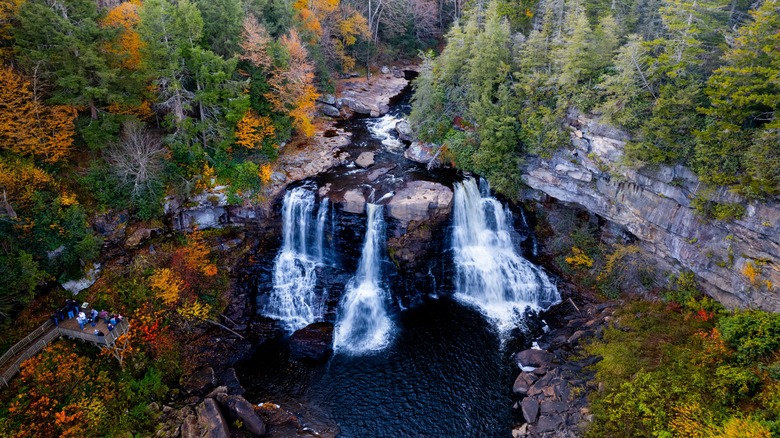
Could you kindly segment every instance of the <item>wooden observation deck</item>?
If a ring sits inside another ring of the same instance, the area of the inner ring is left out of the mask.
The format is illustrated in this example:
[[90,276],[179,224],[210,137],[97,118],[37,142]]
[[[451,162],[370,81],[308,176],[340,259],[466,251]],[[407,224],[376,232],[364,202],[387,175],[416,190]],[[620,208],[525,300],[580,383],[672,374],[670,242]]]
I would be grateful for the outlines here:
[[[126,318],[119,322],[112,331],[108,330],[106,323],[102,320],[93,327],[89,322],[81,329],[75,317],[60,322],[57,327],[50,319],[12,347],[0,358],[0,389],[9,387],[11,379],[20,372],[20,367],[22,363],[42,350],[47,345],[57,339],[65,337],[91,343],[102,349],[109,349],[122,366],[123,358],[123,353],[127,346],[128,341],[126,336],[121,337],[129,331],[129,324]],[[101,331],[105,336],[95,335],[95,330]]]

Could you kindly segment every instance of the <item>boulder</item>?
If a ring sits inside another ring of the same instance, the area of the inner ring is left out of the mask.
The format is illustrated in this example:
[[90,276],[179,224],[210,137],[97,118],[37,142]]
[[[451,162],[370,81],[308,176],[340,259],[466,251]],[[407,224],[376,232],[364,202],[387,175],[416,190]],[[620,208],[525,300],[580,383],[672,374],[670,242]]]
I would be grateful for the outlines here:
[[205,400],[197,406],[196,411],[198,416],[198,420],[201,430],[200,436],[204,438],[230,438],[228,426],[217,404],[214,400],[209,398]]
[[367,168],[374,165],[374,152],[362,152],[355,161],[357,165],[363,168]]
[[128,249],[136,248],[145,241],[149,239],[152,235],[153,229],[144,227],[139,227],[139,228],[131,232],[127,238],[126,238],[124,246]]
[[428,181],[411,181],[395,193],[387,205],[387,211],[389,216],[397,220],[403,224],[407,224],[412,221],[422,221],[448,215],[452,207],[453,193],[451,189],[441,184]]
[[433,160],[438,147],[438,146],[431,144],[427,144],[420,142],[413,142],[406,150],[404,153],[404,157],[409,160],[423,164],[428,164]]
[[413,132],[411,127],[408,121],[404,119],[397,122],[395,128],[398,134],[399,139],[406,141],[412,141],[413,137]]
[[187,378],[182,388],[188,393],[191,394],[195,393],[200,394],[204,394],[211,390],[216,384],[215,374],[213,368],[209,367],[204,367],[197,370]]
[[521,406],[522,410],[524,419],[529,423],[533,423],[536,421],[539,410],[539,405],[535,398],[527,397],[522,401]]
[[566,411],[568,406],[565,402],[559,401],[546,400],[541,403],[540,411],[542,415],[553,414],[561,413]]
[[319,102],[328,105],[335,106],[336,102],[336,99],[334,95],[330,94],[324,94],[317,98],[317,102]]
[[232,415],[241,420],[245,428],[250,432],[256,435],[264,435],[266,432],[266,425],[254,409],[253,405],[241,396],[230,396],[228,399],[227,405]]
[[245,392],[245,390],[237,377],[236,372],[234,368],[228,368],[220,377],[220,383],[228,388],[228,394],[233,395],[243,395]]
[[521,372],[516,379],[513,385],[513,392],[516,394],[526,395],[536,379],[534,375],[530,374],[531,373]]
[[372,111],[371,107],[363,102],[352,98],[342,98],[342,104],[348,107],[354,112],[358,114],[370,115]]
[[332,351],[333,335],[334,326],[330,323],[324,322],[316,322],[294,332],[290,339],[289,345],[291,358],[298,360],[307,360],[317,362],[322,361],[327,358]]
[[201,438],[202,434],[200,425],[198,421],[198,417],[194,413],[185,417],[180,429],[182,438]]
[[364,212],[365,208],[366,200],[362,190],[356,189],[352,189],[343,194],[343,200],[341,203],[341,209],[346,212],[360,214]]
[[514,358],[516,363],[521,366],[532,367],[546,367],[556,358],[553,354],[545,350],[533,349],[529,349],[517,353]]
[[326,104],[320,104],[319,106],[318,104],[318,109],[321,114],[331,117],[340,117],[340,111],[335,106]]
[[553,432],[557,430],[559,426],[563,423],[563,417],[558,415],[547,416],[543,416],[539,417],[536,427],[533,431],[538,434]]

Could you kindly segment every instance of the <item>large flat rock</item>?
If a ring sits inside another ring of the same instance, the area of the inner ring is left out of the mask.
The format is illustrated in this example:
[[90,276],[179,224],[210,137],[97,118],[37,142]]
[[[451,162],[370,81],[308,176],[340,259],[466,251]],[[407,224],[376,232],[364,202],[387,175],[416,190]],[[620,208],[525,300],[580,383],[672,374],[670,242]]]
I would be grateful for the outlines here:
[[407,224],[412,221],[422,221],[439,217],[450,213],[452,207],[453,193],[451,189],[441,184],[428,181],[411,181],[394,194],[387,206],[387,212],[390,217]]

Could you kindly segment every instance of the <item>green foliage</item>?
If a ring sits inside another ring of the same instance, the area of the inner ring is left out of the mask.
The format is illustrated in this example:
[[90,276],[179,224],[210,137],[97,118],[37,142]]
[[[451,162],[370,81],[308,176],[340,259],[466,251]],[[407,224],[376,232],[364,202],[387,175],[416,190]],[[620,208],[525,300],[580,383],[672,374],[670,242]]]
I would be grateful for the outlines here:
[[722,221],[728,221],[741,219],[745,214],[746,210],[743,205],[736,203],[721,203],[706,199],[706,197],[701,197],[697,196],[691,201],[691,205],[696,213],[706,218],[711,218]]
[[719,327],[724,339],[737,353],[738,360],[746,364],[750,363],[768,356],[780,348],[780,315],[753,310],[737,311],[732,315],[722,318],[720,322]]
[[[755,311],[721,315],[704,309],[679,311],[662,303],[638,301],[629,303],[615,315],[620,328],[605,329],[603,338],[586,347],[587,353],[601,356],[603,360],[594,365],[597,380],[604,390],[592,393],[590,401],[595,418],[586,435],[595,437],[606,436],[636,437],[657,436],[692,436],[723,437],[743,433],[752,436],[769,437],[768,427],[777,427],[776,395],[777,381],[762,371],[761,356],[745,355],[729,340],[734,336],[755,341],[759,336],[753,328],[767,325],[765,321],[776,319],[773,314]],[[777,356],[780,345],[766,343],[771,338],[777,339],[777,334],[766,333],[766,338],[752,344]],[[731,332],[744,324],[751,328],[737,333]],[[731,331],[722,333],[713,327]]]

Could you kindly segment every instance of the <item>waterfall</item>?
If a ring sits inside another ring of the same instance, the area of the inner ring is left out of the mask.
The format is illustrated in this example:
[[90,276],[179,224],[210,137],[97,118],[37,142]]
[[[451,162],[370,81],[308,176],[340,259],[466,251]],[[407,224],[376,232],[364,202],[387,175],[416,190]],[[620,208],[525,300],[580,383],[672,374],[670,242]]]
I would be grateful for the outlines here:
[[456,269],[456,298],[475,306],[498,325],[499,331],[503,332],[515,327],[523,311],[528,307],[535,309],[544,308],[560,300],[557,289],[542,270],[521,257],[511,239],[511,215],[497,199],[489,196],[489,189],[484,184],[481,192],[474,178],[455,184],[453,219],[453,247]]
[[382,349],[389,341],[392,324],[384,304],[388,301],[387,294],[379,284],[382,258],[381,251],[384,240],[384,224],[382,207],[374,204],[366,204],[368,220],[366,234],[357,272],[348,284],[339,311],[338,320],[335,327],[334,350],[358,354]]
[[284,198],[282,211],[283,229],[282,246],[274,264],[273,287],[265,312],[266,316],[282,321],[286,329],[293,331],[301,328],[321,318],[324,313],[323,304],[319,303],[315,291],[317,276],[316,267],[323,261],[323,237],[328,207],[328,200],[321,201],[315,224],[311,217],[315,206],[315,197],[313,192],[302,187],[298,187],[287,192]]

